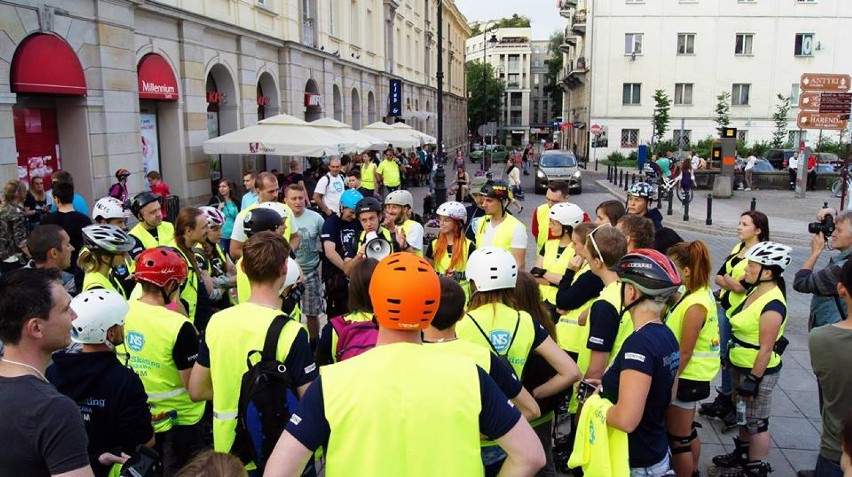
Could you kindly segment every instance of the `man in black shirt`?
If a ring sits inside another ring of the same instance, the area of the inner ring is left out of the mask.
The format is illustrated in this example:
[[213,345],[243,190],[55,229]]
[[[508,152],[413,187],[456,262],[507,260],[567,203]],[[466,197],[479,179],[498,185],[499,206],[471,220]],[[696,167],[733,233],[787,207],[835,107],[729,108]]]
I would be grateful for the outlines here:
[[355,215],[355,208],[357,204],[364,196],[355,189],[348,189],[341,194],[340,205],[340,215],[333,214],[326,219],[323,225],[320,236],[323,248],[322,261],[322,276],[325,287],[326,309],[327,316],[332,317],[344,314],[348,311],[348,281],[343,270],[344,256],[347,250],[353,246],[361,232],[361,225]]
[[69,236],[71,244],[74,248],[71,255],[71,265],[68,271],[74,275],[76,290],[82,290],[83,272],[77,264],[79,251],[83,245],[82,231],[84,227],[92,224],[91,219],[86,215],[76,211],[73,206],[74,192],[74,184],[69,182],[58,182],[53,185],[53,196],[57,210],[48,214],[42,218],[41,224],[55,224],[61,226]]

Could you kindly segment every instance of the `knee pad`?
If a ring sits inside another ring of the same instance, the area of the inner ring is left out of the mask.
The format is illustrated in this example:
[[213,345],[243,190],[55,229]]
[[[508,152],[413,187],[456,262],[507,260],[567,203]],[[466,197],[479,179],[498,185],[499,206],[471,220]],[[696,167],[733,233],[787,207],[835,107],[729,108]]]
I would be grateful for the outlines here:
[[693,428],[691,434],[687,436],[678,436],[666,433],[670,442],[671,453],[674,454],[686,453],[691,451],[690,443],[698,437],[697,431]]
[[749,435],[755,435],[763,432],[767,432],[769,428],[769,418],[762,419],[756,418],[748,418],[746,424],[745,429]]

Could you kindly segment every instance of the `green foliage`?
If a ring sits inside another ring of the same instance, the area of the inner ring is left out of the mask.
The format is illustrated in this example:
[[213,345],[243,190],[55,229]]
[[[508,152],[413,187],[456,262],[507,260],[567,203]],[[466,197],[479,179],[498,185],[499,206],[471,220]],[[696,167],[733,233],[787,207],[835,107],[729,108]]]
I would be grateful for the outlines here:
[[834,140],[829,134],[824,132],[822,136],[822,139],[817,141],[817,147],[816,151],[823,152],[832,153],[836,154],[841,157],[845,157],[846,144]]
[[659,157],[665,156],[667,151],[673,151],[673,152],[678,150],[678,144],[671,140],[658,140],[660,141],[655,141],[651,149],[651,153],[655,154]]
[[717,104],[715,108],[716,118],[716,122],[719,127],[718,128],[719,133],[721,134],[723,128],[727,127],[730,123],[730,107],[731,93],[726,91],[721,93],[717,97]]
[[[548,67],[548,71],[545,76],[543,90],[550,96],[551,102],[551,113],[553,117],[561,116],[563,96],[563,90],[560,84],[561,77],[561,73],[563,66],[563,56],[559,49],[559,45],[563,43],[564,37],[564,32],[560,30],[556,30],[550,37],[549,42],[549,49],[552,56],[547,60],[545,60]],[[569,118],[563,118],[564,122],[570,120]]]
[[531,27],[531,22],[529,17],[516,14],[513,14],[510,18],[504,17],[499,19],[486,22],[477,22],[472,25],[471,37],[473,37],[483,33],[483,26],[487,27],[488,31],[497,28],[526,27]]
[[624,162],[626,158],[620,151],[615,151],[606,156],[605,162],[608,162],[613,165],[620,165],[620,163]]
[[[472,131],[475,135],[478,127],[491,121],[497,122],[501,105],[500,97],[504,90],[504,84],[497,78],[495,70],[490,64],[486,64],[476,61],[467,61],[466,66],[467,80],[467,89],[470,96],[467,103],[468,109],[468,115]],[[487,119],[485,104],[486,99],[488,104],[487,111]]]
[[657,89],[654,94],[653,98],[655,103],[652,121],[652,124],[654,128],[654,142],[660,142],[668,130],[670,118],[669,113],[671,104],[671,100],[663,89]]
[[[782,148],[784,145],[783,141],[779,146],[774,146],[774,138],[773,142],[767,141],[759,141],[752,144],[749,149],[751,150],[756,157],[764,157],[769,150],[773,148]],[[786,130],[785,132],[785,140],[786,138]]]
[[775,127],[772,136],[771,146],[775,148],[781,148],[786,142],[788,137],[787,130],[788,117],[791,107],[790,103],[791,101],[791,96],[785,96],[779,93],[777,96],[779,102],[776,106],[773,116]]

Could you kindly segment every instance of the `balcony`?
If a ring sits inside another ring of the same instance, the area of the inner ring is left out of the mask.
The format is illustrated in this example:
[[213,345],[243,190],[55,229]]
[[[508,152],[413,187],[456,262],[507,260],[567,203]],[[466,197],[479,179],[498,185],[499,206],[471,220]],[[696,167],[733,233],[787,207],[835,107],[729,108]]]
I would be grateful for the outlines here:
[[578,37],[574,35],[565,35],[563,42],[559,47],[560,51],[565,53],[569,53],[572,47],[576,46],[578,41]]
[[586,82],[586,77],[588,70],[587,61],[585,57],[579,57],[575,60],[569,61],[564,70],[565,74],[561,81],[562,86],[564,91],[572,90],[583,86]]
[[580,10],[572,16],[572,21],[571,26],[571,30],[579,35],[585,35],[586,31],[586,27],[587,15],[585,10]]
[[560,15],[565,18],[570,19],[572,16],[572,10],[578,5],[578,0],[561,0],[559,3]]
[[518,82],[508,82],[506,86],[508,90],[509,89],[520,89],[520,83]]

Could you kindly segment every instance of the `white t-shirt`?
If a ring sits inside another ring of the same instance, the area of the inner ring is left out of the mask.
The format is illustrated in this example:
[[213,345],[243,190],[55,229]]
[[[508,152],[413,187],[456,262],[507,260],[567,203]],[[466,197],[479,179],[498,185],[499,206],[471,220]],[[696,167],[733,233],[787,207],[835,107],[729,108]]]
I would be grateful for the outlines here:
[[691,159],[691,168],[694,172],[694,170],[698,170],[700,165],[701,160],[699,156],[698,155],[694,155]]
[[751,155],[748,157],[748,161],[745,167],[745,170],[750,170],[754,169],[755,165],[756,165],[757,159],[755,156]]
[[[516,223],[512,232],[512,236],[510,245],[512,249],[526,249],[528,238],[523,224]],[[489,223],[486,227],[483,239],[484,246],[492,246],[493,239],[497,226],[494,226],[493,223]]]
[[788,161],[788,168],[794,170],[798,168],[798,154],[793,154]]
[[340,198],[345,188],[345,184],[341,173],[334,177],[328,172],[317,182],[314,192],[322,195],[323,203],[335,214],[339,214]]

